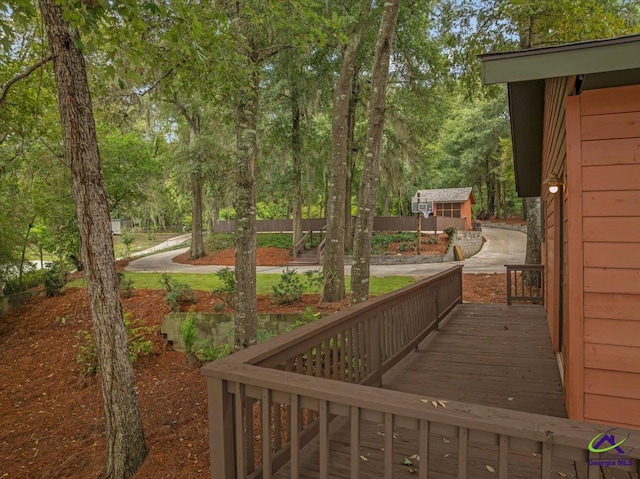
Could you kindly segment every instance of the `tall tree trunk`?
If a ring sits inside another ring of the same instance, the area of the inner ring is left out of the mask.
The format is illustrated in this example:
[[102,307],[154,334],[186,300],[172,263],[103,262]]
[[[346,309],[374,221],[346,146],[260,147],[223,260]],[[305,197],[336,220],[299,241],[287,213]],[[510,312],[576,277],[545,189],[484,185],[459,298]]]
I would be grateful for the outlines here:
[[238,31],[238,47],[246,59],[246,68],[250,69],[239,88],[238,99],[236,110],[236,205],[236,221],[235,244],[236,248],[235,275],[236,288],[235,301],[235,329],[234,346],[237,351],[257,343],[256,254],[256,229],[255,206],[256,202],[255,171],[257,148],[257,135],[259,88],[259,78],[258,67],[252,57],[252,48],[244,35],[249,29],[239,11],[236,19]]
[[[194,260],[206,256],[204,245],[203,234],[203,185],[202,162],[201,154],[198,152],[192,159],[191,183],[192,203],[192,216],[191,243],[189,255],[190,259]],[[194,112],[191,116],[190,127],[190,147],[194,149],[197,136],[200,134],[200,117],[198,113]]]
[[500,184],[498,180],[495,180],[496,208],[496,217],[497,219],[501,218],[501,207],[502,209],[501,193]]
[[358,68],[354,68],[351,96],[349,103],[348,118],[347,122],[348,126],[347,141],[347,173],[345,191],[345,249],[349,250],[353,248],[353,225],[351,220],[352,214],[352,197],[353,183],[356,167],[355,124],[356,126],[357,107],[359,99]]
[[131,478],[147,456],[147,451],[131,365],[115,266],[108,206],[84,59],[75,42],[78,38],[78,31],[70,29],[59,3],[54,0],[40,0],[40,6],[54,60],[54,70],[58,91],[58,101],[67,159],[71,167],[74,194],[81,241],[81,252],[86,271],[86,278],[104,402],[107,451],[104,478]]
[[377,39],[372,73],[371,96],[369,101],[368,124],[363,170],[359,188],[358,209],[356,220],[351,285],[351,303],[355,304],[367,300],[369,292],[371,241],[374,220],[377,200],[380,161],[383,139],[386,99],[386,90],[388,82],[390,57],[398,16],[400,0],[387,0]]
[[203,211],[203,189],[202,158],[200,152],[195,151],[196,140],[201,131],[200,114],[196,111],[190,112],[184,104],[183,104],[176,98],[169,101],[175,105],[186,120],[189,126],[190,135],[189,140],[191,168],[190,178],[192,214],[191,237],[191,244],[189,252],[190,259],[194,260],[205,256],[206,254],[204,246],[202,221]]
[[[541,264],[541,244],[542,230],[540,197],[529,197],[524,199],[527,211],[527,237],[525,259],[525,264]],[[527,283],[531,285],[535,284],[539,285],[540,279],[537,273],[529,273],[527,277]]]
[[296,78],[293,78],[291,84],[291,105],[292,121],[291,142],[292,156],[293,178],[293,241],[294,246],[303,236],[302,221],[302,160],[301,156],[302,144],[301,128],[300,123],[301,118],[300,97],[298,86]]
[[345,218],[345,204],[348,146],[348,119],[349,105],[355,68],[356,56],[365,24],[362,20],[356,27],[349,40],[342,54],[339,76],[335,86],[332,116],[331,167],[328,197],[327,202],[327,226],[326,247],[323,260],[323,285],[322,302],[334,302],[341,301],[345,296],[344,258]]

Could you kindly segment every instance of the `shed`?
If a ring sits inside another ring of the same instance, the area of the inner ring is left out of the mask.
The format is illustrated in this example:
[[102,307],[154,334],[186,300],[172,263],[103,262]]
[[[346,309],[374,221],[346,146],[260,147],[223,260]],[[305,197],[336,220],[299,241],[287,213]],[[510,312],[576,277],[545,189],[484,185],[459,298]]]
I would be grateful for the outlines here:
[[466,229],[471,230],[472,214],[472,206],[475,202],[471,186],[462,188],[452,188],[436,189],[418,190],[412,199],[412,211],[415,213],[427,211],[435,216],[439,216],[459,218],[465,219]]
[[541,196],[544,222],[542,257],[545,268],[545,307],[553,343],[564,380],[564,398],[570,418],[636,428],[640,428],[640,252],[640,34],[622,37],[482,56],[484,83],[507,83],[509,99],[517,189],[520,196]]
[[126,219],[111,219],[111,225],[112,233],[113,235],[117,235],[122,234],[123,229],[124,229],[130,226],[130,220]]

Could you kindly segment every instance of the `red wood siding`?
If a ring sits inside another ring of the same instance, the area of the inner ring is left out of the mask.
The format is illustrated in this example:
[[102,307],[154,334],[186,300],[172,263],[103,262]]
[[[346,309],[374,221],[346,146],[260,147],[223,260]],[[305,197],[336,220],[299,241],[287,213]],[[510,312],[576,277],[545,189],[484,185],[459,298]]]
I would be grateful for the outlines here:
[[[560,272],[558,263],[563,245],[559,243],[560,230],[563,226],[560,222],[560,208],[564,207],[563,202],[563,195],[551,195],[543,184],[541,199],[544,217],[543,252],[542,261],[546,268],[545,279],[545,306],[554,350],[560,351],[559,330],[559,311],[563,307],[560,303],[559,290]],[[574,78],[562,78],[546,79],[545,90],[545,108],[543,130],[543,164],[542,178],[546,179],[553,175],[559,178],[566,178],[566,156],[565,99],[573,87]]]
[[573,297],[582,299],[584,354],[584,419],[640,428],[640,292],[640,85],[606,89],[583,92],[575,103],[579,112],[580,143],[576,157],[579,163],[577,191],[568,190],[569,199],[579,201],[583,214],[580,243],[582,258],[583,292]]

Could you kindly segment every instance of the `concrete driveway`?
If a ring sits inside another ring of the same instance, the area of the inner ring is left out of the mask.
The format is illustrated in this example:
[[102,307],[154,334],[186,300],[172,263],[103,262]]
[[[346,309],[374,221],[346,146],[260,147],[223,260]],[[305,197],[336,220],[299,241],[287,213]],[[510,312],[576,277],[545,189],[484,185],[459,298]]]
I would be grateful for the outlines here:
[[[465,273],[500,273],[505,272],[504,264],[520,264],[524,263],[526,243],[526,235],[518,231],[506,230],[491,228],[484,228],[483,235],[487,241],[480,252],[463,262]],[[147,256],[133,261],[124,269],[131,272],[163,272],[204,274],[217,272],[225,266],[198,266],[172,262],[173,258],[187,251],[188,247]],[[410,276],[421,278],[433,275],[461,262],[447,262],[449,263],[392,265],[371,265],[371,275],[380,277],[389,276]],[[280,274],[285,268],[284,267],[258,266],[256,272]],[[296,271],[319,270],[320,266],[295,266]],[[351,265],[345,265],[345,275],[351,275]]]

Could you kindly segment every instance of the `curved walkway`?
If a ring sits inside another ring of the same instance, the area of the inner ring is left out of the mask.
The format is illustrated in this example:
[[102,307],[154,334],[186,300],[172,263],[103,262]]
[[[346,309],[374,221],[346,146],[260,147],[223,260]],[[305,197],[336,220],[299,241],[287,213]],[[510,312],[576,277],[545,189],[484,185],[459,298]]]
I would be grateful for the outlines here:
[[[464,273],[500,273],[505,272],[504,264],[520,264],[524,262],[526,242],[526,235],[518,231],[484,228],[483,235],[487,241],[479,253],[464,261]],[[216,272],[225,267],[212,265],[200,266],[172,262],[173,257],[188,251],[188,247],[147,256],[133,261],[124,269],[131,272],[163,272],[204,274]],[[439,273],[458,262],[451,263],[388,265],[370,265],[371,276],[403,276],[424,277]],[[257,272],[279,274],[287,267],[265,266],[257,266]],[[320,266],[299,266],[294,268],[300,272],[320,269]],[[345,265],[345,274],[351,275],[351,265]]]

